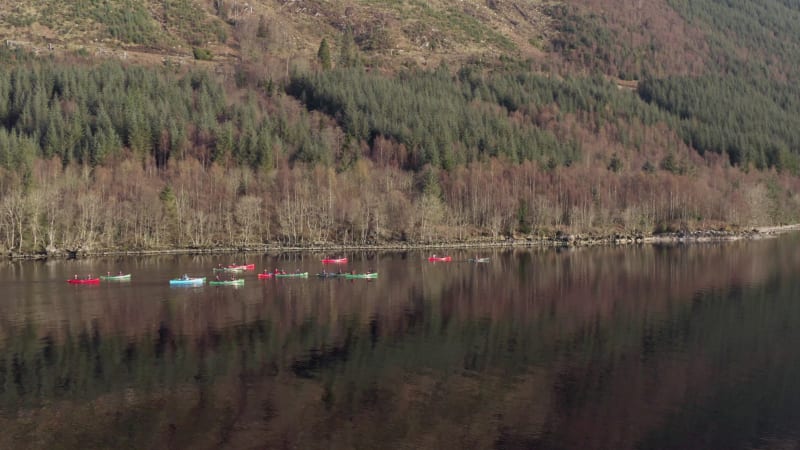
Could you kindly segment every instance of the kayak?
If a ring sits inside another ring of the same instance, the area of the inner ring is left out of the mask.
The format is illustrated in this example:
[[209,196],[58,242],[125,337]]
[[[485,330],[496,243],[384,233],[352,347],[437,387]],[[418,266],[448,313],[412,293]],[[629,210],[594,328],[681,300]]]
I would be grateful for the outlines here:
[[241,270],[255,270],[255,264],[251,264],[239,265],[232,264],[232,265],[227,266],[228,269]]
[[348,274],[343,274],[343,277],[347,279],[378,279],[378,275],[377,271],[372,273]]
[[343,264],[348,262],[348,260],[345,256],[344,258],[329,258],[323,259],[320,261],[324,264]]
[[258,275],[258,279],[268,279],[273,278],[274,274],[272,273],[259,273]]
[[484,258],[471,258],[468,260],[469,262],[478,263],[488,263],[490,260],[489,256]]
[[86,279],[71,279],[67,280],[68,283],[73,284],[99,284],[100,280],[100,278],[90,278]]
[[190,285],[188,286],[197,285],[203,285],[206,281],[206,277],[190,277],[188,278],[183,278],[171,279],[169,282],[170,285]]
[[215,272],[228,272],[239,273],[244,271],[246,269],[244,269],[240,267],[217,267],[212,269]]
[[274,277],[279,278],[307,278],[308,276],[308,272],[303,272],[301,273],[288,273],[284,274],[280,273],[279,274],[275,274]]
[[125,274],[121,275],[112,275],[100,276],[101,281],[102,280],[109,281],[130,281],[131,279],[131,274]]
[[211,281],[210,280],[209,285],[214,286],[243,286],[245,280],[243,279],[237,279],[235,280],[217,280]]
[[429,263],[430,262],[451,262],[452,260],[452,256],[436,257],[433,256],[428,258]]
[[331,278],[342,277],[345,275],[333,272],[326,272],[324,273],[317,273],[316,276],[320,278]]

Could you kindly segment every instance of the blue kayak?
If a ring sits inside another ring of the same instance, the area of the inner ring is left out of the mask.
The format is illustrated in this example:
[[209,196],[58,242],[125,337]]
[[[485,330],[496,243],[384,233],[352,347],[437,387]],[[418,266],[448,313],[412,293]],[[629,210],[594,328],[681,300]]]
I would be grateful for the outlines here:
[[170,285],[203,285],[206,281],[206,277],[190,277],[186,278],[180,277],[182,278],[172,279],[169,282]]

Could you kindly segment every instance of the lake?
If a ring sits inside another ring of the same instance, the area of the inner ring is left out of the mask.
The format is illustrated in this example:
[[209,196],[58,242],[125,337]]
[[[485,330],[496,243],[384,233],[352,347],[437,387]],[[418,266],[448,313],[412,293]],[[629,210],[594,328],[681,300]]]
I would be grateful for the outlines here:
[[[453,263],[429,263],[424,252],[347,252],[346,270],[380,272],[377,280],[317,279],[322,253],[116,257],[0,263],[0,448],[373,449],[780,449],[800,446],[800,235],[787,235],[777,239],[706,244],[555,249],[510,249],[439,251],[453,256]],[[246,273],[243,287],[169,287],[168,280],[183,274],[213,277],[213,266],[247,262],[263,268],[309,271],[309,279],[256,279],[255,272]],[[76,286],[64,282],[73,276],[121,271],[133,273],[132,281]],[[485,265],[466,262],[477,255],[492,258]]]

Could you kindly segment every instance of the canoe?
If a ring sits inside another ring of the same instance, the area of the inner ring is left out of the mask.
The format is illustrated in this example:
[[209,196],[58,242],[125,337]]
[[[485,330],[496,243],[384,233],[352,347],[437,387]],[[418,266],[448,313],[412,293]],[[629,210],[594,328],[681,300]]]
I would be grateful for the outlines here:
[[245,280],[243,279],[237,279],[235,280],[214,280],[209,282],[210,287],[211,286],[243,286]]
[[345,275],[333,272],[326,272],[324,273],[317,273],[316,276],[320,278],[331,278],[342,277]]
[[213,268],[214,273],[215,272],[224,272],[239,273],[244,271],[246,269],[244,269],[240,267],[217,267]]
[[437,257],[433,257],[433,256],[428,258],[429,263],[430,262],[449,262],[453,261],[451,256]]
[[242,270],[246,270],[250,271],[251,270],[255,270],[255,264],[251,264],[237,265],[233,264],[228,266],[227,265],[227,269]]
[[206,281],[206,277],[190,277],[186,279],[181,278],[173,279],[172,278],[169,282],[170,285],[203,285]]
[[490,260],[489,256],[484,258],[471,258],[470,257],[469,262],[478,263],[488,263]]
[[348,262],[348,260],[345,256],[344,258],[329,258],[323,259],[320,261],[324,264],[343,264]]
[[274,274],[272,273],[259,273],[258,275],[258,279],[269,279],[274,277]]
[[71,279],[67,280],[68,283],[73,284],[99,284],[100,280],[100,278],[91,278],[87,279]]
[[100,279],[106,281],[130,281],[131,279],[131,274],[125,274],[121,275],[112,275],[100,276]]
[[301,273],[293,273],[279,274],[275,274],[274,277],[279,278],[307,278],[308,276],[308,272],[303,272]]
[[347,274],[343,274],[343,277],[347,279],[376,279],[378,278],[378,274],[379,273],[375,272],[373,273],[369,273]]

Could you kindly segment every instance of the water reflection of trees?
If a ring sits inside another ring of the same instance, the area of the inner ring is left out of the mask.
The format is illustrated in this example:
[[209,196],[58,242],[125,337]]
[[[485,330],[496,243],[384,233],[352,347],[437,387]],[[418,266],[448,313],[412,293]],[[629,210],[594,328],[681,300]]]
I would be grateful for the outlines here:
[[[133,421],[167,400],[173,405],[137,433],[150,432],[158,442],[223,442],[242,448],[255,441],[271,447],[291,446],[347,448],[407,442],[422,448],[504,447],[622,448],[670,446],[674,448],[744,446],[764,432],[763,417],[771,418],[769,431],[780,436],[798,417],[790,408],[799,395],[798,352],[782,344],[796,341],[800,319],[800,287],[787,274],[800,266],[792,249],[775,242],[737,247],[711,245],[679,248],[599,249],[565,252],[496,252],[491,266],[422,266],[394,273],[390,283],[348,284],[349,290],[328,282],[296,284],[253,302],[224,295],[160,312],[149,333],[115,332],[98,320],[76,333],[43,336],[32,326],[8,338],[0,354],[0,403],[7,412],[52,405],[38,413],[55,424],[66,424],[57,411],[86,400],[98,407],[97,420],[103,422],[102,412],[124,410]],[[702,424],[716,423],[731,397],[743,402],[740,414],[724,414],[726,439],[695,440]],[[225,316],[249,318],[233,325],[216,321]],[[408,261],[390,260],[388,268],[403,267]],[[19,426],[19,422],[0,418],[0,425]],[[693,414],[687,419],[682,413],[688,404]]]

